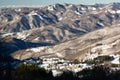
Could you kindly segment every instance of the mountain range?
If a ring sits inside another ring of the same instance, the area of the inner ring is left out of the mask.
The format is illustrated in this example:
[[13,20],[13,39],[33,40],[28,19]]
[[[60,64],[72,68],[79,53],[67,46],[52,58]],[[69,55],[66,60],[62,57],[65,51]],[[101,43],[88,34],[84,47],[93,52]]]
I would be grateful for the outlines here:
[[77,59],[82,60],[91,59],[101,55],[113,55],[120,54],[120,3],[108,3],[110,4],[105,4],[85,5],[81,4],[77,5],[73,4],[56,4],[47,6],[33,7],[16,7],[4,8],[0,8],[0,52],[7,55],[11,55],[15,58],[20,59],[25,59],[31,57],[57,57],[69,59]]

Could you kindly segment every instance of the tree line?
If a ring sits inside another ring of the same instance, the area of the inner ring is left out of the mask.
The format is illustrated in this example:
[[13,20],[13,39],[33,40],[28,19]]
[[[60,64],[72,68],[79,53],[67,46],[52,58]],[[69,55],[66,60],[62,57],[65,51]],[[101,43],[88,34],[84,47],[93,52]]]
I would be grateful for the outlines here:
[[52,71],[50,69],[49,71],[44,69],[45,68],[41,68],[35,65],[25,65],[23,64],[21,65],[15,69],[9,70],[12,72],[9,72],[10,76],[8,76],[8,70],[3,70],[5,71],[1,72],[2,74],[0,78],[1,78],[0,80],[120,80],[120,70],[112,70],[108,67],[102,66],[94,66],[93,68],[89,68],[83,69],[83,70],[76,73],[75,73],[71,71],[63,71],[63,73],[61,75],[53,77],[55,76],[52,75]]

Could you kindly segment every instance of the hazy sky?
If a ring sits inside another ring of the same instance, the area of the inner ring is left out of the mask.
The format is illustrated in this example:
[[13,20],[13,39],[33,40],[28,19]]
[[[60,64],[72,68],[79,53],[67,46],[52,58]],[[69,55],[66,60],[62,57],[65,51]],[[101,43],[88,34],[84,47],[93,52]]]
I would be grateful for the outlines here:
[[89,4],[102,3],[107,3],[116,2],[120,2],[120,0],[0,0],[0,6],[13,5],[48,5],[58,3],[67,3],[80,4]]

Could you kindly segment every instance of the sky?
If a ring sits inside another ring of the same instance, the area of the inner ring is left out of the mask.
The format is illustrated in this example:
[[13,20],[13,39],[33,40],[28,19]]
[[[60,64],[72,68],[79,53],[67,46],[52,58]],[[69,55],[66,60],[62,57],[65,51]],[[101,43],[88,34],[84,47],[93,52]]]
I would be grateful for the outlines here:
[[79,4],[89,4],[102,3],[109,3],[116,2],[120,2],[120,0],[0,0],[0,6],[4,6],[13,5],[25,5],[29,6],[34,5],[49,5],[57,3],[66,3]]

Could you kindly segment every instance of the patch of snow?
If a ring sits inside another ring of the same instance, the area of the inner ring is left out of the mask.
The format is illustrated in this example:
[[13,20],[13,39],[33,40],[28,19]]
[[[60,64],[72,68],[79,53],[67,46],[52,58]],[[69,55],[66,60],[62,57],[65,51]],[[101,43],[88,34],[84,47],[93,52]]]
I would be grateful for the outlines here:
[[116,42],[115,42],[110,45],[113,46],[114,46],[118,43]]
[[76,73],[82,70],[82,68],[76,68],[72,71]]
[[70,8],[74,5],[71,4],[67,7]]
[[59,20],[60,21],[64,18],[60,17]]
[[44,15],[42,16],[48,18],[48,16],[46,15]]
[[42,21],[43,19],[43,17],[37,13],[33,11],[34,12],[31,12],[28,16],[34,15],[38,16]]
[[96,8],[94,7],[92,7],[92,10],[96,10]]
[[41,64],[37,66],[39,67],[43,67],[44,68],[50,65],[48,64]]
[[30,50],[34,52],[39,52],[45,49],[45,47],[38,47],[36,48],[31,48]]
[[63,73],[61,71],[53,70],[52,69],[52,73],[54,77],[57,76],[58,76]]
[[89,10],[96,10],[96,8],[94,7],[88,7]]
[[109,69],[115,70],[113,71],[120,70],[120,67],[112,67]]
[[33,13],[30,13],[30,15],[39,15],[35,12],[31,12]]
[[13,35],[13,33],[8,33],[1,35],[3,38],[9,36]]
[[114,58],[115,59],[111,61],[111,63],[116,64],[120,64],[119,58],[120,60],[120,55],[116,55],[112,54],[110,55],[108,55]]
[[104,26],[104,24],[100,22],[98,22],[99,25]]
[[86,8],[81,7],[81,10],[86,10]]
[[80,16],[82,14],[80,12],[76,11],[74,11],[76,14]]
[[53,8],[56,8],[56,5],[53,5]]
[[81,64],[81,65],[83,69],[88,68],[92,67],[90,66],[92,65],[85,64]]
[[39,37],[35,38],[34,40],[38,41],[39,39]]
[[65,57],[60,53],[56,53],[57,56],[60,57]]
[[43,20],[43,17],[40,15],[36,15],[42,20]]
[[14,9],[16,12],[20,12],[21,11],[20,7],[19,9]]
[[113,14],[117,13],[116,12],[115,10],[109,10],[107,11]]
[[21,33],[17,33],[17,38],[19,39],[23,39],[21,40],[27,39],[25,38],[31,34],[26,34],[26,35]]
[[48,10],[53,11],[54,10],[52,6],[50,6],[49,5]]
[[120,10],[117,10],[116,13],[120,14]]
[[112,61],[110,62],[113,64],[120,64],[119,59],[120,58],[117,58]]

